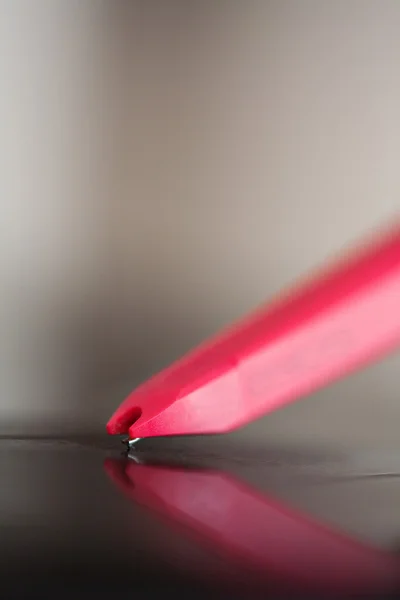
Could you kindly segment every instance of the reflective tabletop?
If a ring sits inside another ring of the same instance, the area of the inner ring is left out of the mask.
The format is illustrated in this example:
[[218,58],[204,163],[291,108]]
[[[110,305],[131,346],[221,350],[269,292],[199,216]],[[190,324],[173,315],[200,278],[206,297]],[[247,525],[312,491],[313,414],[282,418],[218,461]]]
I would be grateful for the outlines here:
[[347,454],[319,448],[257,447],[242,444],[229,436],[143,440],[129,454],[119,438],[22,439],[0,438],[0,521],[1,583],[8,597],[72,597],[91,594],[99,596],[138,594],[144,599],[155,592],[195,598],[337,597],[394,597],[400,590],[399,546],[400,528],[400,454],[374,451]]

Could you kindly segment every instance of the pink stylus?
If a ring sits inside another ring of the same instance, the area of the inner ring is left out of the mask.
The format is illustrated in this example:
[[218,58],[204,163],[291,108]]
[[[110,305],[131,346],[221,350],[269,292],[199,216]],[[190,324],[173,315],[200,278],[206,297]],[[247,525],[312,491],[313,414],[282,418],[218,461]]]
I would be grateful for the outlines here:
[[304,396],[389,353],[400,343],[400,223],[391,229],[358,247],[356,251],[347,255],[249,316],[203,344],[134,390],[118,408],[107,424],[109,434],[128,434],[131,440],[144,437],[198,434],[214,434],[232,431],[264,415]]

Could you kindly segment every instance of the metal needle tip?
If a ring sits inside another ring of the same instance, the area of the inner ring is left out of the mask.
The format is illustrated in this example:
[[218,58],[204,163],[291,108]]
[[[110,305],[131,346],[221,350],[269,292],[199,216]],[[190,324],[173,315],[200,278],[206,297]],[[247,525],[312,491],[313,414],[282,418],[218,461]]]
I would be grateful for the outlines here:
[[135,439],[123,438],[125,439],[121,440],[124,445],[129,449],[133,449],[135,445],[141,438],[133,438]]
[[141,438],[133,438],[135,439],[128,440],[128,444],[129,448],[133,448],[138,441],[140,441]]

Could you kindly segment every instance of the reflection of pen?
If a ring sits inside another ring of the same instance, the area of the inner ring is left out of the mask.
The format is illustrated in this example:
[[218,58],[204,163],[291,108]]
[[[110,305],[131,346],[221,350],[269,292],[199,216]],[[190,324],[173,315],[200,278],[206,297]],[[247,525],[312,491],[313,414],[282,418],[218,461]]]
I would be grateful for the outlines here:
[[335,595],[366,593],[370,595],[399,591],[399,560],[386,553],[372,548],[336,532],[301,515],[270,498],[262,495],[231,476],[215,471],[204,470],[200,471],[159,466],[139,465],[129,461],[116,461],[109,458],[105,464],[106,470],[115,483],[130,499],[168,518],[169,522],[180,526],[207,544],[209,548],[220,553],[240,571],[246,569],[269,581],[271,577],[294,589],[322,593],[327,591]]
[[107,429],[110,434],[129,434],[130,439],[154,436],[221,433],[233,430],[277,408],[317,389],[377,359],[395,348],[400,342],[400,224],[388,233],[361,248],[355,253],[300,286],[198,348],[136,389],[116,411],[108,423]]

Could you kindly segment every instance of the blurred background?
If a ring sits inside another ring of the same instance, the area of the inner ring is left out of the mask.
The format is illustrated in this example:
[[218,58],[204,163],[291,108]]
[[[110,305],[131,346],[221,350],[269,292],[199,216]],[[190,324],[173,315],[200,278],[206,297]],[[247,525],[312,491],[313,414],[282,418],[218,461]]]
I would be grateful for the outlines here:
[[[235,318],[259,305],[286,285],[397,214],[400,195],[400,35],[400,3],[396,0],[116,0],[0,0],[0,134],[0,434],[49,434],[104,430],[105,422],[132,387]],[[396,356],[235,433],[248,440],[318,441],[339,446],[398,443],[400,356]]]

